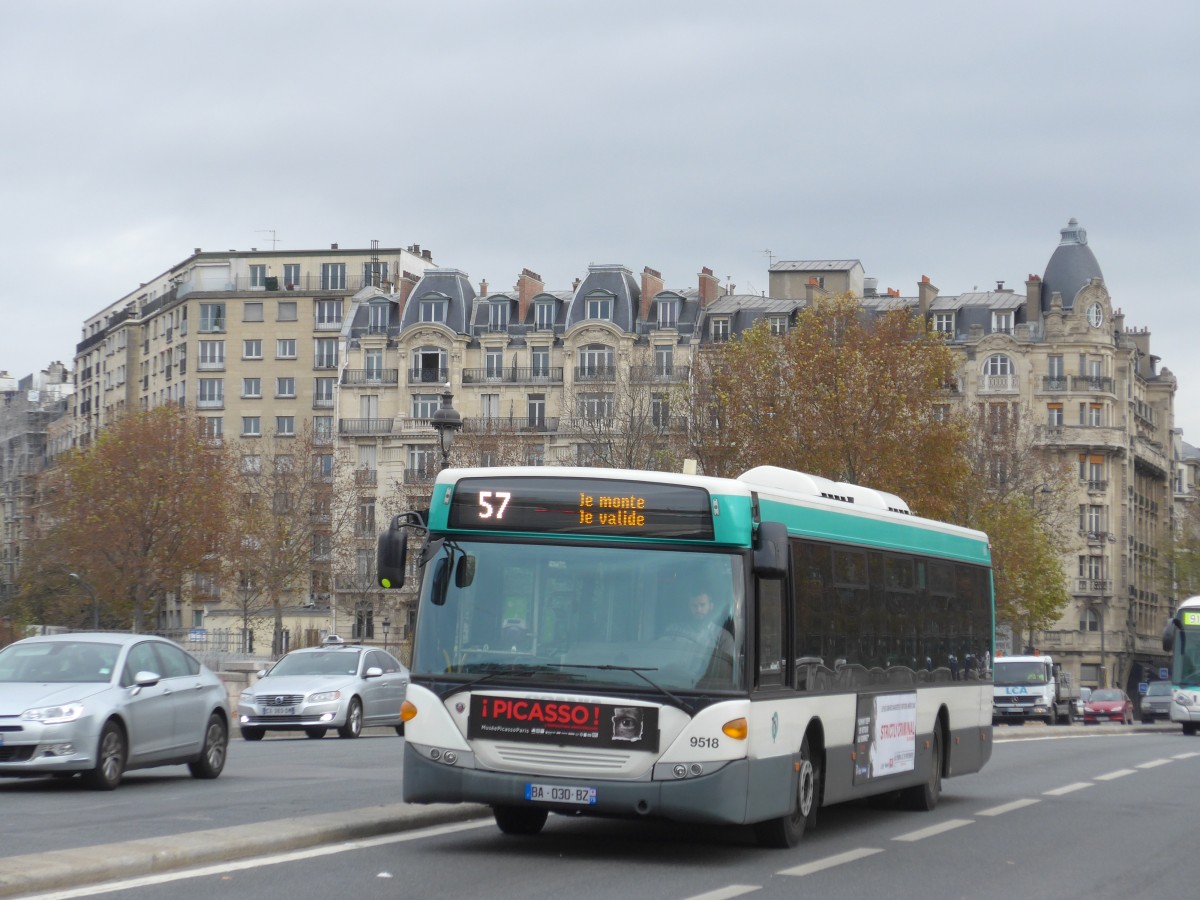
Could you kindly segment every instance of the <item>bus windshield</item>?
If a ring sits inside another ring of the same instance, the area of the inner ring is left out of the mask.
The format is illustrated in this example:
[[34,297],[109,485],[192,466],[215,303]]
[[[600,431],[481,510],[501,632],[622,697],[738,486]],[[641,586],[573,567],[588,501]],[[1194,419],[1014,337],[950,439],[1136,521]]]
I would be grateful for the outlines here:
[[1200,627],[1192,626],[1185,626],[1175,641],[1173,649],[1173,664],[1174,682],[1180,686],[1200,686]]
[[741,691],[745,682],[745,576],[742,556],[723,553],[604,546],[447,540],[427,564],[422,584],[412,669],[414,675],[461,675],[465,681],[511,675],[535,683],[632,687],[650,684],[668,690]]

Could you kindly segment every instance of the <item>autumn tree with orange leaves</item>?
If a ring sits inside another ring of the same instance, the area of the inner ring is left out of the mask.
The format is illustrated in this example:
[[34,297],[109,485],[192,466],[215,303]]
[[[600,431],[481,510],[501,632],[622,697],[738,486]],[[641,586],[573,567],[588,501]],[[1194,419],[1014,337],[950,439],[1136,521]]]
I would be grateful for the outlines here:
[[104,429],[89,448],[72,451],[46,476],[50,501],[44,510],[44,522],[30,555],[38,563],[23,571],[23,594],[27,603],[66,591],[68,573],[74,573],[97,592],[103,627],[131,628],[136,632],[155,627],[159,608],[168,593],[180,594],[188,577],[213,569],[226,541],[233,499],[230,459],[223,449],[202,436],[198,418],[177,406],[165,405],[148,410],[129,412]]
[[695,458],[706,459],[705,473],[731,476],[757,465],[774,465],[892,492],[906,499],[915,512],[934,518],[946,518],[953,507],[953,492],[946,488],[969,476],[969,464],[964,450],[969,432],[963,421],[944,415],[945,389],[957,371],[955,356],[939,335],[927,331],[920,317],[898,308],[869,318],[850,295],[817,299],[799,312],[794,326],[782,335],[772,334],[765,319],[743,333],[740,339],[701,354],[694,373],[691,431]]

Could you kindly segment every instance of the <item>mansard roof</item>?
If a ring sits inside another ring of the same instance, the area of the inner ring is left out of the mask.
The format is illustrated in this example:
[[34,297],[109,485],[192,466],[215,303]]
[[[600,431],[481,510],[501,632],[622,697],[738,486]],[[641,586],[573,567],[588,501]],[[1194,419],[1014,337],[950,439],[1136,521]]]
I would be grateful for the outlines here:
[[1061,240],[1048,262],[1043,279],[1041,303],[1043,313],[1050,309],[1053,293],[1060,293],[1063,309],[1073,309],[1076,296],[1081,289],[1089,284],[1092,278],[1103,278],[1098,262],[1087,242],[1086,232],[1075,218],[1071,218],[1066,227],[1060,230]]

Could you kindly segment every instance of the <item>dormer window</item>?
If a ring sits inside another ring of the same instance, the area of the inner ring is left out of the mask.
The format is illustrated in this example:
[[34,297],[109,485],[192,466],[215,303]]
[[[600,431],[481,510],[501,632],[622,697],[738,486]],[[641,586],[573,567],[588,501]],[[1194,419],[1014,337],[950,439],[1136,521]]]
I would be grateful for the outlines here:
[[551,301],[536,303],[534,307],[535,319],[535,328],[538,330],[552,330],[554,323],[554,303]]
[[1011,334],[1013,330],[1014,314],[1010,309],[1009,311],[994,311],[992,314],[992,332],[999,333]]
[[933,315],[933,329],[935,332],[954,335],[955,329],[955,317],[953,312],[940,312]]
[[727,317],[718,317],[711,320],[710,330],[711,338],[714,343],[728,342],[730,338],[730,319]]
[[489,304],[489,316],[488,327],[490,331],[506,331],[508,324],[508,304],[505,300],[500,302],[493,302]]
[[772,315],[768,317],[768,321],[771,334],[776,335],[782,335],[787,333],[788,317],[785,315]]
[[678,309],[676,301],[672,300],[660,300],[657,305],[658,309],[658,327],[663,329],[670,328],[675,328],[677,324]]
[[419,321],[423,322],[438,323],[444,323],[446,320],[446,311],[447,301],[444,299],[424,299],[420,301],[419,312],[420,316]]
[[591,319],[612,320],[612,297],[609,295],[595,295],[587,298],[587,318]]

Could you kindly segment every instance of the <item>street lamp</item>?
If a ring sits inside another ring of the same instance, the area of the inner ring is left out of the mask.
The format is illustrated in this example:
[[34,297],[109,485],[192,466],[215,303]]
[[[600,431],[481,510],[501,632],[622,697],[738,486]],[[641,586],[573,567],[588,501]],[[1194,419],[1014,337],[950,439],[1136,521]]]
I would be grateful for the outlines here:
[[386,651],[388,648],[388,636],[391,623],[389,618],[385,617],[382,621],[382,626],[384,641],[383,649]]
[[459,413],[452,406],[453,395],[448,383],[441,396],[442,406],[434,414],[431,419],[431,425],[438,433],[443,469],[448,467],[450,451],[454,441],[457,431],[463,427],[463,421]]
[[69,573],[68,578],[73,582],[83,587],[89,594],[92,601],[94,630],[99,631],[99,604],[97,594],[93,586],[76,573]]

